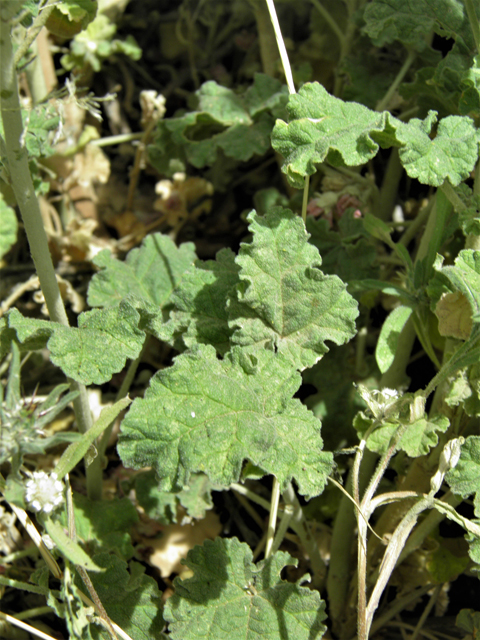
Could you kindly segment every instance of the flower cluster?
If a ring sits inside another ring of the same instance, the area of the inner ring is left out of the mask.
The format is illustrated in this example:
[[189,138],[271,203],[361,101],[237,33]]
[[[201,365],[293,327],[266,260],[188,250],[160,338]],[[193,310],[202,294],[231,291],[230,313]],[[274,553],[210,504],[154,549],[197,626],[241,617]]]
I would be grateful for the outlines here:
[[62,503],[64,499],[64,485],[58,478],[56,473],[48,474],[42,471],[38,472],[33,472],[32,477],[26,484],[25,500],[31,509],[36,512],[50,513]]

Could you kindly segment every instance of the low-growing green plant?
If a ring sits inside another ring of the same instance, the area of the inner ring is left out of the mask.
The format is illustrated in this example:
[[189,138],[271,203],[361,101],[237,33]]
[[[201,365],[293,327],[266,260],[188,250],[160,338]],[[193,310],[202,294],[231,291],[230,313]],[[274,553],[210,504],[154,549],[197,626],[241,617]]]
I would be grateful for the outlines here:
[[[355,51],[398,43],[405,57],[385,94],[369,106],[332,95],[319,82],[307,82],[296,92],[272,1],[267,0],[287,79],[288,93],[276,79],[259,73],[242,96],[210,79],[197,90],[190,110],[159,121],[148,147],[149,161],[167,176],[180,169],[219,166],[225,157],[240,163],[267,152],[270,140],[290,187],[304,191],[302,216],[284,204],[286,198],[273,189],[256,195],[260,210],[248,213],[248,234],[236,252],[223,248],[212,261],[198,259],[193,242],[177,246],[167,234],[153,233],[121,261],[105,249],[92,260],[98,269],[87,287],[90,310],[80,314],[76,327],[69,325],[52,266],[29,168],[29,135],[41,142],[20,111],[11,29],[30,2],[2,5],[1,32],[2,162],[23,220],[51,320],[32,319],[12,308],[0,321],[2,356],[12,354],[1,424],[1,492],[36,541],[57,582],[50,588],[48,572],[42,565],[25,580],[0,574],[0,586],[42,594],[74,638],[118,637],[220,640],[226,637],[312,640],[333,632],[337,638],[367,640],[419,597],[431,592],[427,615],[443,585],[465,570],[478,575],[480,560],[480,384],[480,235],[478,166],[480,97],[477,80],[480,5],[472,0],[343,2],[349,25],[341,30],[330,2],[311,1],[339,42],[333,90],[359,100],[364,88],[355,66]],[[192,549],[184,562],[191,575],[173,580],[174,593],[164,602],[156,580],[146,575],[128,532],[139,517],[129,498],[101,501],[102,463],[113,421],[124,410],[116,449],[124,467],[140,471],[130,484],[143,511],[159,522],[175,522],[179,504],[188,518],[201,518],[212,505],[212,492],[232,491],[267,510],[268,524],[257,550],[235,537],[216,538]],[[58,387],[32,411],[20,399],[20,352],[44,349],[71,382],[71,392],[59,400],[67,386]],[[50,474],[29,470],[23,458],[59,442],[45,438],[41,428],[73,398],[78,431]],[[436,534],[440,551],[430,558],[428,583],[399,596],[374,615],[396,568]],[[154,373],[143,396],[125,398],[149,337],[169,345],[178,352],[172,364]],[[131,361],[115,404],[93,424],[86,402],[85,386],[106,384]],[[391,221],[402,172],[428,196],[412,220]],[[409,391],[407,370],[416,338],[435,372],[419,389]],[[467,545],[461,559],[448,554],[436,527],[445,517],[463,528]],[[333,521],[329,556],[321,555],[313,525],[324,514]],[[71,489],[68,474],[85,459],[88,497]],[[478,612],[463,610],[456,625],[475,636],[479,629]],[[430,45],[434,33],[455,43],[442,59]],[[47,549],[23,510],[31,510],[53,543]],[[309,198],[309,179],[323,171],[324,192]],[[287,579],[284,568],[299,563],[309,571],[295,581]],[[380,327],[371,320],[379,299],[389,303]],[[302,378],[319,391],[303,402],[298,395]],[[295,533],[296,553],[282,550],[288,529]],[[375,161],[390,154],[380,179],[374,175]],[[406,479],[396,486],[384,476],[390,468]],[[0,201],[2,208],[12,234],[11,209]],[[45,19],[46,1],[29,29]],[[253,2],[258,25],[266,8]],[[469,510],[455,508],[465,500]]]

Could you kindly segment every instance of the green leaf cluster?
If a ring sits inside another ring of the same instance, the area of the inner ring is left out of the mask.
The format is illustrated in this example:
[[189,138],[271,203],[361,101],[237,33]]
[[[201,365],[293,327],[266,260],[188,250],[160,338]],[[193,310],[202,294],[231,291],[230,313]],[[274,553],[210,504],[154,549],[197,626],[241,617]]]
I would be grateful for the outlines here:
[[159,121],[152,143],[148,149],[149,159],[159,171],[170,175],[189,164],[196,168],[210,167],[220,158],[230,158],[243,162],[250,160],[254,155],[263,155],[270,149],[270,136],[276,117],[283,115],[287,97],[286,87],[277,80],[266,75],[257,73],[252,84],[243,94],[237,93],[212,81],[205,82],[196,93],[192,111]]

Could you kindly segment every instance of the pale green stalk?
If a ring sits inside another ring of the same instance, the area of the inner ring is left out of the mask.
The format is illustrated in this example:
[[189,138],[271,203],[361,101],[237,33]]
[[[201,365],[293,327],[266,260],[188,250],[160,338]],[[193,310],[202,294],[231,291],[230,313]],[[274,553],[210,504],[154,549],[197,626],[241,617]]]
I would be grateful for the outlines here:
[[[48,242],[28,165],[28,156],[24,141],[24,130],[20,108],[16,69],[10,31],[10,23],[2,16],[0,23],[0,68],[1,110],[5,140],[5,150],[10,180],[24,224],[31,253],[51,320],[65,326],[70,326],[56,278],[55,272],[48,246]],[[73,401],[76,420],[79,431],[84,432],[93,426],[85,386],[73,381],[72,390],[79,390],[79,396]],[[99,463],[90,465],[87,470],[87,486],[90,498],[101,496],[102,472]]]
[[[294,95],[296,91],[293,79],[290,63],[281,31],[273,0],[265,0],[269,11],[272,24],[274,29],[278,47],[290,95]],[[307,176],[304,185],[302,205],[302,211],[301,215],[304,222],[306,222],[306,218],[309,190],[309,176]]]
[[274,475],[272,489],[270,510],[265,551],[265,558],[269,558],[272,553],[273,544],[275,533],[276,524],[280,495],[280,485],[276,477]]
[[346,40],[345,35],[340,27],[328,10],[319,0],[310,0],[319,13],[321,14],[325,21],[330,27],[337,37],[339,41],[341,49],[344,49],[346,46]]
[[43,7],[28,30],[25,38],[17,50],[14,57],[14,66],[16,68],[22,57],[25,56],[33,42],[34,42],[40,31],[46,23],[56,4],[58,4],[58,0],[48,0]]
[[379,112],[383,111],[387,108],[389,104],[391,99],[413,63],[416,57],[416,52],[410,51],[407,56],[407,57],[398,73],[388,90],[382,99],[378,101],[374,109]]

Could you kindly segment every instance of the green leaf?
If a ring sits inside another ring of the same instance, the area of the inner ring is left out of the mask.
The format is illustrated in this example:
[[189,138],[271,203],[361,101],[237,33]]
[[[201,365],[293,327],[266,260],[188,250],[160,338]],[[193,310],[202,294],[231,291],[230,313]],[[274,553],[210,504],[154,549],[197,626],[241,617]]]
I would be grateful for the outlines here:
[[462,609],[459,613],[456,619],[456,626],[463,630],[467,631],[473,634],[474,633],[478,634],[480,630],[480,612],[476,612],[471,609]]
[[382,113],[375,112],[357,103],[347,103],[330,95],[320,83],[305,83],[297,94],[290,96],[287,108],[290,124],[278,119],[272,133],[272,145],[275,150],[283,155],[285,160],[282,170],[288,177],[291,184],[297,188],[303,188],[303,177],[316,173],[316,165],[325,161],[337,166],[343,164],[350,166],[362,165],[374,157],[379,150],[379,141],[389,139],[395,119],[386,112]]
[[396,355],[400,334],[412,314],[412,308],[401,305],[393,310],[386,319],[381,328],[376,348],[375,355],[377,363],[381,373],[385,373],[391,365]]
[[252,346],[277,350],[288,358],[296,368],[302,369],[311,366],[328,351],[325,341],[330,340],[337,344],[343,344],[355,336],[355,320],[358,314],[357,304],[347,291],[344,283],[337,276],[325,276],[320,270],[321,258],[316,248],[310,244],[302,220],[287,209],[277,208],[261,218],[253,212],[248,217],[253,238],[250,244],[242,244],[236,262],[241,268],[239,275],[241,282],[237,289],[237,299],[230,299],[230,326],[236,329],[231,342],[245,346]]
[[4,257],[15,243],[17,238],[18,223],[14,209],[6,204],[3,194],[0,191],[0,258]]
[[57,2],[55,6],[60,12],[74,22],[81,22],[83,28],[95,17],[97,10],[97,2],[93,0],[62,0]]
[[177,510],[179,503],[183,506],[190,518],[201,519],[205,516],[206,511],[213,507],[211,491],[215,488],[204,473],[191,474],[189,481],[189,486],[184,487],[181,491],[177,492],[162,491],[159,487],[159,480],[155,472],[151,470],[140,474],[135,478],[135,494],[138,502],[150,518],[164,524],[177,523]]
[[474,167],[478,157],[478,138],[476,128],[472,119],[460,116],[448,116],[440,121],[434,139],[430,137],[433,125],[437,122],[437,112],[431,111],[424,121],[415,118],[406,123],[402,123],[397,130],[397,138],[403,145],[399,150],[400,159],[408,175],[413,178],[417,178],[421,183],[439,187],[447,179],[455,186],[467,178]]
[[412,3],[404,2],[404,0],[374,0],[366,6],[364,14],[365,25],[364,29],[378,48],[398,40],[420,52],[428,46],[428,37],[433,30],[445,37],[453,37],[457,34],[465,33],[465,22],[463,4],[460,0],[416,0]]
[[209,640],[243,639],[248,640],[286,640],[290,638],[297,640],[314,640],[322,637],[326,630],[323,621],[326,617],[324,603],[317,592],[293,583],[280,580],[280,573],[286,564],[297,564],[288,554],[279,551],[267,560],[256,565],[252,561],[253,557],[250,548],[236,539],[217,539],[213,542],[207,540],[202,547],[197,546],[189,552],[185,563],[194,573],[193,577],[186,580],[174,579],[175,593],[167,602],[164,615],[169,624],[171,640],[196,640],[200,637]]
[[135,60],[139,60],[142,52],[131,35],[124,41],[114,39],[117,29],[115,24],[111,22],[105,14],[99,14],[84,30],[77,34],[70,44],[70,52],[61,57],[60,63],[67,71],[76,68],[82,68],[88,65],[96,72],[100,71],[102,62],[109,57],[119,53],[127,55]]
[[214,165],[220,152],[238,161],[248,161],[254,154],[263,155],[270,147],[270,136],[274,121],[273,115],[282,114],[282,108],[287,98],[286,88],[277,81],[261,74],[256,74],[253,85],[242,96],[213,81],[205,82],[196,93],[196,109],[181,116],[159,121],[156,134],[149,148],[149,155],[153,164],[162,172],[168,171],[172,156],[183,162],[187,161],[197,168]]
[[471,494],[475,494],[474,504],[475,506],[475,515],[480,518],[480,436],[468,436],[462,446],[460,460],[454,468],[448,471],[445,478],[452,491],[463,498],[468,498]]
[[113,405],[103,409],[98,419],[95,423],[87,432],[83,434],[80,440],[70,445],[63,453],[55,468],[55,472],[59,478],[63,478],[66,474],[71,472],[87,453],[90,447],[94,442],[103,432],[132,401],[128,398],[123,398]]
[[438,584],[448,583],[455,580],[460,574],[464,572],[470,562],[469,558],[466,554],[459,556],[453,554],[446,546],[442,544],[440,539],[440,544],[428,558],[426,566],[433,580]]
[[238,274],[239,268],[235,263],[233,252],[228,249],[224,249],[217,253],[216,261],[210,260],[205,262],[197,261],[194,268],[186,273],[181,285],[171,296],[176,309],[171,313],[171,320],[177,331],[182,327],[184,332],[182,338],[186,346],[190,348],[199,343],[213,345],[222,356],[230,349],[230,337],[233,332],[228,323],[228,312],[226,306],[229,293],[239,281]]
[[[426,416],[408,425],[397,446],[397,450],[403,450],[409,457],[413,458],[425,455],[438,443],[438,432],[442,433],[446,432],[450,424],[448,418],[437,415],[430,419]],[[384,454],[388,448],[393,437],[400,425],[398,422],[385,421],[367,437],[367,446],[369,450],[379,454]],[[360,437],[363,437],[367,430],[373,423],[373,419],[367,418],[363,412],[359,412],[354,420],[354,426]]]
[[357,379],[358,374],[355,369],[355,363],[354,354],[351,348],[339,347],[334,346],[316,365],[302,373],[303,382],[309,385],[313,385],[318,391],[304,400],[306,405],[322,423],[322,436],[325,442],[324,450],[332,451],[357,444],[356,435],[352,427],[352,422],[356,412],[366,407],[352,381]]
[[[99,553],[94,558],[96,563],[104,569],[103,573],[98,573],[90,576],[96,591],[109,617],[134,640],[157,640],[165,637],[162,632],[163,626],[161,594],[154,579],[145,575],[145,568],[137,562],[132,561],[129,565],[118,557],[107,553]],[[82,591],[86,591],[82,582],[78,579],[77,584]]]
[[118,451],[125,466],[135,468],[155,466],[163,491],[188,485],[191,472],[204,472],[215,485],[226,486],[239,480],[245,459],[277,477],[283,489],[294,478],[302,495],[317,495],[321,493],[331,468],[332,455],[322,451],[320,423],[293,395],[300,385],[300,376],[285,358],[268,350],[259,350],[249,355],[237,346],[219,362],[212,346],[199,345],[197,349],[178,356],[173,366],[158,372],[152,379],[143,399],[135,399],[122,423]]
[[[322,259],[322,271],[327,274],[337,276],[348,285],[355,280],[374,278],[378,275],[378,267],[376,263],[377,253],[374,245],[363,237],[351,242],[347,242],[341,233],[330,230],[326,220],[307,217],[306,229],[311,235],[309,242],[318,248]],[[340,219],[339,226],[348,217],[348,212]]]
[[123,369],[127,358],[134,359],[139,355],[146,334],[138,328],[140,317],[136,310],[126,301],[122,301],[118,307],[101,310],[95,310],[81,314],[78,319],[78,328],[68,327],[52,322],[34,319],[25,318],[15,309],[9,312],[8,319],[9,327],[15,329],[20,342],[33,341],[36,349],[47,346],[50,351],[52,362],[61,368],[67,376],[83,384],[102,384],[111,379],[112,375]]
[[443,267],[441,263],[437,263],[436,268],[437,273],[431,281],[427,291],[432,300],[432,308],[434,309],[443,295],[447,293],[461,292],[469,302],[471,309],[471,315],[474,323],[478,322],[479,318],[475,317],[480,313],[480,251],[470,250],[462,250],[458,255],[453,266],[447,266]]
[[43,523],[48,534],[65,558],[75,565],[82,567],[89,571],[96,572],[103,571],[102,567],[96,564],[79,545],[66,534],[61,523],[45,516]]
[[[73,502],[77,537],[91,556],[100,551],[114,551],[126,560],[130,559],[134,553],[130,537],[130,530],[138,521],[137,512],[129,498],[110,500],[90,500],[85,496],[74,492],[73,497]],[[66,526],[66,518],[64,514],[62,521]]]
[[193,266],[196,259],[194,243],[185,243],[178,248],[171,238],[158,232],[147,236],[143,241],[141,247],[131,250],[123,262],[113,258],[108,250],[101,251],[93,260],[94,264],[102,270],[91,278],[88,293],[88,303],[94,307],[102,307],[116,304],[133,292],[140,298],[148,301],[161,308],[167,307],[171,302],[171,297],[174,290],[181,285],[185,276]]

